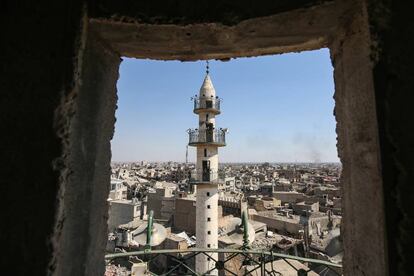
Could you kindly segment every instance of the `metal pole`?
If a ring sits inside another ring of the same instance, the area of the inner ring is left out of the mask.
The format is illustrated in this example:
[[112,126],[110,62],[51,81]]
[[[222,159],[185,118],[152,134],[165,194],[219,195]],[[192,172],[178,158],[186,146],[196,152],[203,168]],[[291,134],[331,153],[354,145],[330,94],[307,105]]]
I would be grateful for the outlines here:
[[249,247],[248,227],[248,220],[246,211],[243,211],[242,216],[243,234],[243,249],[248,249]]
[[146,244],[144,249],[147,250],[145,251],[151,250],[151,241],[153,226],[153,214],[155,213],[151,209],[148,218],[147,231]]
[[265,260],[263,252],[261,255],[261,276],[265,276]]

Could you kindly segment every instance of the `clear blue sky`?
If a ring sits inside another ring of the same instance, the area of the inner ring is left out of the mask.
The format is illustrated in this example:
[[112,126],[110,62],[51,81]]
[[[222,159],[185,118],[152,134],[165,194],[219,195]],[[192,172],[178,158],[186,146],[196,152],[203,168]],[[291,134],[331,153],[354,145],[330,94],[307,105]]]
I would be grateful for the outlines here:
[[[227,62],[210,61],[210,74],[218,96],[223,99],[221,107],[222,113],[216,117],[216,127],[226,127],[230,130],[227,136],[227,146],[219,149],[220,162],[303,162],[326,161],[338,162],[336,141],[333,92],[334,94],[333,71],[327,48],[316,51],[249,58],[233,59]],[[205,75],[205,62],[188,62],[141,60],[125,58],[121,64],[118,85],[118,107],[116,114],[115,134],[112,143],[112,153],[113,161],[185,161],[185,149],[188,139],[187,129],[198,126],[197,116],[192,113],[193,104],[190,100],[191,96],[197,94]],[[195,161],[195,149],[189,147],[189,161]]]

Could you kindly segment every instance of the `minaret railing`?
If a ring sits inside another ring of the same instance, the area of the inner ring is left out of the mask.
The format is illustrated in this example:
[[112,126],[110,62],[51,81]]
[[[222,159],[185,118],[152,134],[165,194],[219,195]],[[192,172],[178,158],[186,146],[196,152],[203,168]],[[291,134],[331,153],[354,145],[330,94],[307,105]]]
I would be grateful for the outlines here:
[[190,129],[188,130],[189,136],[189,144],[206,143],[218,144],[225,145],[226,141],[225,137],[226,131],[225,129],[216,129],[212,130],[206,129]]
[[193,183],[212,183],[216,184],[225,182],[224,181],[224,174],[221,172],[214,171],[192,170],[190,173],[190,182]]
[[220,105],[221,99],[217,97],[207,98],[209,97],[193,97],[194,105],[194,110],[207,109],[213,109],[219,112],[220,112]]

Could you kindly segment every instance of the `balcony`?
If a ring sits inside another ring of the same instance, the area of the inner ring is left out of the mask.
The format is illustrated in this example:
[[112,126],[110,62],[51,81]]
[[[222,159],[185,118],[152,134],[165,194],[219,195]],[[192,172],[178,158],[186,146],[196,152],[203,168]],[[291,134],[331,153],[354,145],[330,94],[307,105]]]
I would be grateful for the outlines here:
[[215,171],[208,171],[192,170],[190,173],[190,177],[189,182],[193,184],[215,184],[224,183],[224,173],[219,172]]
[[220,114],[220,103],[221,99],[217,97],[215,98],[205,98],[196,97],[192,98],[194,101],[194,108],[193,113],[198,114],[201,112],[210,112],[216,114]]
[[189,146],[206,145],[215,145],[219,147],[225,146],[226,144],[225,140],[225,136],[227,129],[223,129],[219,128],[221,129],[208,130],[210,129],[190,129],[188,130],[189,136]]

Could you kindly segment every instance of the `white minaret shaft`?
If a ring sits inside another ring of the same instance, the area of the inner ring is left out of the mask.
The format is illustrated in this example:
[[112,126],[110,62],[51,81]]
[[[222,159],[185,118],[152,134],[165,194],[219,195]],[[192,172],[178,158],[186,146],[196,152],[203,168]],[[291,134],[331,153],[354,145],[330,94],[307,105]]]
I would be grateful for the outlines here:
[[[189,145],[197,147],[197,157],[195,181],[197,183],[196,202],[196,232],[197,248],[218,248],[218,191],[217,187],[218,173],[218,147],[225,145],[224,136],[224,132],[216,129],[215,122],[215,116],[220,113],[220,109],[219,100],[216,96],[214,88],[207,70],[207,74],[201,87],[199,95],[195,99],[194,111],[199,117],[199,125],[198,129],[190,131],[190,141]],[[196,255],[196,271],[201,274],[206,273],[210,275],[217,275],[217,271],[213,260],[218,260],[218,253],[210,253],[209,256],[202,254]]]

